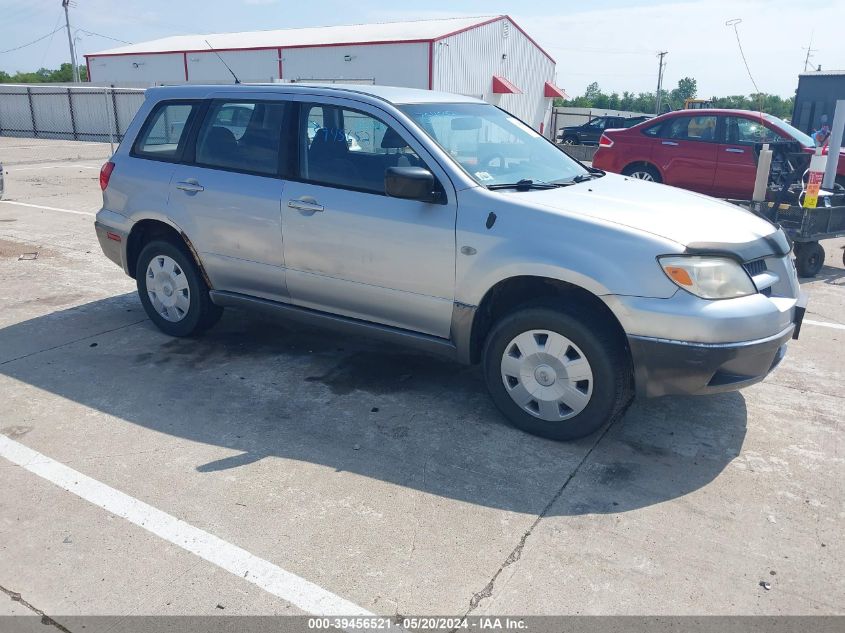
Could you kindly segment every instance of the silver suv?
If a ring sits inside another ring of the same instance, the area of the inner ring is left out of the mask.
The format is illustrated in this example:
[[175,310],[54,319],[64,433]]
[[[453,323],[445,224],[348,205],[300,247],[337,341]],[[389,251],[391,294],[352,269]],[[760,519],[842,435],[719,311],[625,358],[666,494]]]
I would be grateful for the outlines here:
[[104,253],[136,280],[140,299],[151,320],[167,335],[193,336],[214,325],[225,307],[254,308],[280,316],[393,341],[469,363],[480,363],[492,398],[511,423],[533,434],[567,440],[591,433],[625,407],[634,391],[647,396],[710,393],[737,389],[762,380],[784,356],[786,343],[800,324],[799,285],[784,232],[743,209],[709,198],[584,167],[509,113],[479,100],[452,94],[398,88],[288,85],[166,87],[151,89],[119,149],[102,170],[103,205],[95,224]]

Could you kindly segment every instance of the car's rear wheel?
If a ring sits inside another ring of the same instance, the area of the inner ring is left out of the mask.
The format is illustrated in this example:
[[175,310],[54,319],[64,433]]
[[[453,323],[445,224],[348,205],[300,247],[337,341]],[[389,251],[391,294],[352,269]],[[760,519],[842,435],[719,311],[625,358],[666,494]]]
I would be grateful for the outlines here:
[[483,365],[486,383],[494,402],[514,426],[533,434],[557,440],[570,440],[590,434],[599,428],[626,403],[629,395],[630,365],[618,337],[598,319],[586,314],[569,314],[561,306],[526,307],[506,317],[494,326],[488,337],[484,350]]
[[222,314],[222,309],[211,302],[207,287],[193,259],[184,247],[165,240],[158,240],[148,243],[138,256],[136,279],[139,296],[146,313],[159,329],[168,335],[182,337],[199,333],[215,324]]
[[803,243],[796,243],[795,248],[797,273],[802,277],[813,277],[818,274],[823,266],[825,258],[825,252],[822,246],[817,242],[807,242]]
[[637,164],[626,167],[623,171],[623,175],[636,179],[651,182],[661,183],[662,180],[658,171],[652,166],[645,164]]

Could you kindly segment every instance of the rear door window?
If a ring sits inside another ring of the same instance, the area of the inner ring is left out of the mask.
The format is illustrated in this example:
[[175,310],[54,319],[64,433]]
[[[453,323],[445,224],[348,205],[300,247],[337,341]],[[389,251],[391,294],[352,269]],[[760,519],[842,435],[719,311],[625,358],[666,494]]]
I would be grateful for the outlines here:
[[195,158],[196,165],[275,177],[280,171],[280,146],[286,103],[281,101],[265,101],[237,102],[218,100],[211,102],[197,136]]
[[198,108],[198,102],[183,102],[163,102],[157,105],[148,117],[133,147],[132,155],[139,157],[175,162],[180,159],[191,122]]
[[658,136],[661,129],[663,125],[663,121],[644,128],[642,131],[643,134],[649,136],[654,137]]
[[701,141],[716,141],[716,116],[680,116],[671,120],[665,127],[663,134],[665,138],[680,140]]

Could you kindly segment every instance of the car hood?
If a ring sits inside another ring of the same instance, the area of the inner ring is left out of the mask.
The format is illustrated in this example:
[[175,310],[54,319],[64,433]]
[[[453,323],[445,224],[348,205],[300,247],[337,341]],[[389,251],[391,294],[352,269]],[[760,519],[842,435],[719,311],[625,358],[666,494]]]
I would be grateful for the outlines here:
[[585,216],[622,225],[671,240],[691,250],[696,250],[706,245],[706,250],[722,250],[747,253],[749,243],[768,242],[777,237],[781,243],[782,231],[761,218],[732,204],[713,198],[672,187],[611,174],[590,181],[556,189],[518,192],[514,195],[530,195],[526,201],[550,210]]

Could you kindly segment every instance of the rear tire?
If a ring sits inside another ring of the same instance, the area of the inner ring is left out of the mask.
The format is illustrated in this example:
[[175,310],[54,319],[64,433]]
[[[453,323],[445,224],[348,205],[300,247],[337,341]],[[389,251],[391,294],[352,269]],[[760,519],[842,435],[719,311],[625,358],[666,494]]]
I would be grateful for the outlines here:
[[214,325],[221,317],[223,309],[211,302],[208,289],[191,255],[184,246],[165,240],[156,240],[147,244],[139,254],[136,270],[136,283],[140,299],[148,316],[161,331],[171,336],[184,337],[197,334]]
[[658,171],[654,167],[644,164],[637,164],[626,167],[621,174],[632,178],[650,182],[661,183],[662,180]]
[[823,266],[825,258],[825,252],[822,246],[817,242],[796,243],[796,266],[799,276],[804,277],[815,277],[820,271]]
[[494,324],[486,342],[482,360],[486,385],[495,404],[514,426],[532,434],[556,440],[571,440],[591,434],[620,411],[629,400],[631,379],[630,362],[618,337],[593,314],[569,312],[562,306],[525,307]]

